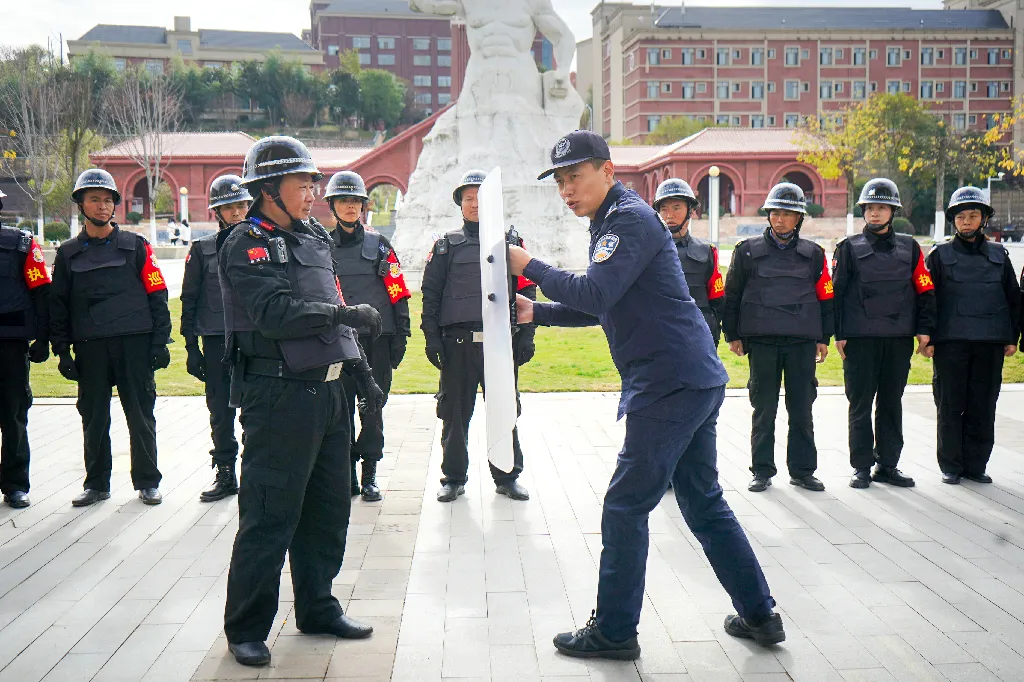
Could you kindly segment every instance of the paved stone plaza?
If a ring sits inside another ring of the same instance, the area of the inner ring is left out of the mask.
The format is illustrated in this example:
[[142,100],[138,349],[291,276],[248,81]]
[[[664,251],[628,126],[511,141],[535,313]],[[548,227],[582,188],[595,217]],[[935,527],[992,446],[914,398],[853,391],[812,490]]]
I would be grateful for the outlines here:
[[82,480],[80,420],[71,401],[40,400],[31,413],[33,507],[0,511],[0,680],[127,680],[344,679],[430,682],[438,680],[717,682],[940,680],[971,682],[1024,679],[1024,387],[1006,387],[1000,402],[992,485],[942,486],[934,459],[934,409],[929,391],[913,390],[905,399],[907,441],[903,469],[918,479],[912,491],[875,486],[863,492],[847,488],[845,400],[836,390],[823,390],[814,410],[825,494],[794,489],[780,476],[766,494],[747,493],[749,406],[744,392],[729,392],[720,424],[720,467],[727,496],[754,543],[786,623],[788,641],[771,651],[725,636],[720,624],[731,607],[669,495],[652,515],[647,594],[640,632],[643,655],[636,663],[582,662],[556,655],[550,641],[556,632],[584,625],[595,602],[601,502],[624,433],[614,421],[615,394],[525,395],[521,430],[531,502],[515,503],[494,494],[480,451],[481,419],[474,425],[476,461],[466,495],[450,506],[435,502],[440,467],[439,428],[431,396],[396,396],[387,407],[388,447],[382,475],[383,503],[355,503],[345,565],[334,590],[352,616],[374,623],[374,637],[356,642],[299,635],[291,619],[289,576],[282,581],[282,603],[271,639],[273,665],[263,669],[243,669],[228,654],[221,630],[227,565],[237,521],[235,499],[202,505],[196,497],[209,482],[207,416],[202,398],[160,398],[157,407],[164,504],[149,508],[136,499],[128,478],[127,434],[118,405],[114,406],[115,473],[112,499],[85,510],[69,506]]

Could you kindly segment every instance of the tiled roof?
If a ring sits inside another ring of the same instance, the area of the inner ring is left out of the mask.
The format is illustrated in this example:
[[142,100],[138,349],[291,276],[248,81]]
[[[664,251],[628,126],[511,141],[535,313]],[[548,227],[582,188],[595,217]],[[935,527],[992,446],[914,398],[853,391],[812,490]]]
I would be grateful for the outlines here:
[[716,127],[705,129],[692,136],[664,148],[659,155],[665,155],[674,153],[683,154],[787,153],[799,153],[803,148],[799,143],[794,130],[778,128],[759,128]]
[[[243,157],[255,139],[247,134],[240,132],[220,132],[212,133],[198,132],[194,133],[174,133],[164,135],[164,149],[169,155],[191,157],[216,156],[236,156]],[[129,144],[125,141],[91,155],[98,158],[128,157]]]
[[658,28],[691,28],[741,30],[778,30],[782,29],[803,30],[839,29],[862,30],[868,29],[887,30],[962,30],[993,29],[1010,30],[1006,20],[998,10],[916,10],[904,8],[852,7],[774,7],[770,6],[748,7],[687,7],[684,14],[681,7],[657,8],[661,13],[655,24]]
[[[252,50],[269,50],[277,48],[289,51],[316,51],[295,35],[284,32],[264,32],[199,29],[200,45],[201,47]],[[150,45],[166,45],[168,30],[159,27],[112,25],[101,24],[93,27],[78,40],[85,42],[143,44]]]
[[91,42],[101,42],[149,44],[161,45],[166,43],[166,29],[159,27],[112,25],[101,24],[95,26],[79,38],[80,41]]
[[[390,14],[398,15],[433,16],[423,14],[410,9],[408,0],[332,0],[323,11],[334,14],[369,14],[373,15]],[[438,15],[436,18],[441,19]]]

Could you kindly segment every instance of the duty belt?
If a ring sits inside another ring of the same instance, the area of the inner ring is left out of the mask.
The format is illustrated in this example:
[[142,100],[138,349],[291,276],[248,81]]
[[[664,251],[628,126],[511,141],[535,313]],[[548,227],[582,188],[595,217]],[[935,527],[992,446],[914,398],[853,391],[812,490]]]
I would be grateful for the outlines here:
[[454,328],[452,329],[442,329],[442,335],[446,338],[454,339],[459,343],[471,342],[476,343],[482,343],[484,338],[484,332],[480,331],[475,331],[467,329],[460,329]]
[[245,373],[249,374],[296,380],[322,382],[330,382],[341,378],[344,362],[338,362],[327,366],[299,372],[290,370],[284,361],[262,358],[246,357],[244,361]]

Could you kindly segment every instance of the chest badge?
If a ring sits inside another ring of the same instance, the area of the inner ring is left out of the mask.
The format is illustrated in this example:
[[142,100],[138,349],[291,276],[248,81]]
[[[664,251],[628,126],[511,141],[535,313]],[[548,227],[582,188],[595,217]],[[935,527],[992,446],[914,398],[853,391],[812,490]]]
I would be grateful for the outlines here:
[[592,259],[594,263],[601,263],[607,261],[613,255],[619,244],[620,240],[618,236],[613,234],[605,234],[597,243]]

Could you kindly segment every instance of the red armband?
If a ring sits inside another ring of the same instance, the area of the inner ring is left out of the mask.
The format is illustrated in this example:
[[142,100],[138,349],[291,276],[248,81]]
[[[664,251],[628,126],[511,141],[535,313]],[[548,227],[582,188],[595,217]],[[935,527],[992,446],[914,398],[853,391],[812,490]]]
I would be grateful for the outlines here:
[[51,283],[51,280],[47,270],[43,253],[37,242],[33,239],[31,243],[30,249],[27,255],[24,268],[24,280],[27,287],[31,290],[43,285]]
[[923,253],[919,253],[919,259],[913,274],[913,283],[916,293],[919,295],[935,289],[933,281],[924,259]]
[[[523,276],[518,276],[517,281],[517,292],[531,286],[535,286],[535,283]],[[525,249],[525,244],[524,240],[520,239],[519,246]]]
[[725,296],[725,287],[724,280],[719,267],[719,258],[717,249],[711,245],[711,250],[713,257],[714,270],[707,284],[708,297],[711,301]]
[[411,293],[408,288],[404,278],[398,258],[393,249],[390,249],[387,257],[388,269],[383,278],[384,283],[391,303],[394,304],[403,299],[411,297]]
[[159,266],[151,245],[147,242],[145,245],[146,253],[146,261],[140,274],[140,278],[148,295],[158,291],[167,290],[167,286],[164,278]]
[[834,297],[834,286],[829,272],[827,258],[823,257],[823,266],[822,273],[816,285],[816,290],[818,301],[832,300]]

